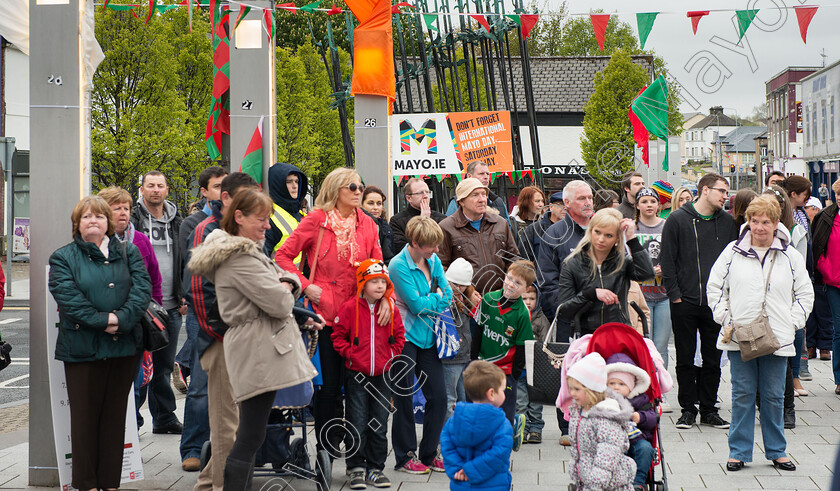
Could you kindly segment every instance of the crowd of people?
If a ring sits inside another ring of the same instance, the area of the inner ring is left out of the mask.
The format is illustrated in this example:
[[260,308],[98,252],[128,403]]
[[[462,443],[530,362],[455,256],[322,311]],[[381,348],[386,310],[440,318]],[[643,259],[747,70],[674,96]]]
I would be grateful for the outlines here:
[[[770,175],[763,191],[741,190],[730,197],[728,180],[714,173],[700,178],[696,193],[660,180],[647,186],[641,173],[628,172],[615,193],[575,179],[553,194],[531,185],[522,189],[512,210],[490,190],[490,169],[484,162],[473,162],[443,213],[432,210],[432,193],[423,179],[411,178],[401,188],[406,207],[388,219],[385,191],[365,184],[354,169],[338,168],[325,177],[310,209],[308,177],[293,165],[280,163],[269,169],[266,195],[249,175],[212,166],[198,176],[200,198],[183,216],[168,198],[167,177],[155,170],[144,175],[136,204],[128,192],[112,186],[80,201],[72,211],[72,242],[52,254],[49,287],[59,306],[60,321],[56,358],[64,362],[71,407],[74,488],[118,489],[126,401],[132,382],[138,411],[147,399],[154,434],[179,434],[182,469],[199,473],[195,490],[248,490],[272,406],[307,407],[314,424],[317,447],[345,460],[350,489],[391,486],[385,469],[390,437],[394,470],[415,474],[446,472],[454,489],[510,489],[509,454],[524,444],[543,444],[543,407],[528,398],[525,343],[568,342],[613,322],[648,328],[655,354],[667,371],[672,333],[675,352],[680,430],[699,424],[729,430],[729,471],[737,471],[752,461],[756,406],[760,408],[765,457],[781,470],[796,470],[786,454],[784,430],[795,426],[795,397],[807,396],[808,358],[830,359],[840,341],[832,326],[840,320],[840,227],[835,227],[838,206],[814,195],[807,178]],[[569,367],[564,385],[574,402],[569,419],[557,406],[562,445],[572,445],[572,478],[581,486],[631,489],[643,486],[653,457],[652,430],[656,417],[646,393],[652,377],[627,359],[588,355]],[[140,318],[152,301],[168,312],[169,346],[144,353]],[[722,367],[728,358],[732,377],[732,423],[719,415],[718,392]],[[775,348],[754,354],[744,327],[767,330]],[[297,305],[318,314],[306,322],[318,339],[307,345],[292,310]],[[414,397],[419,388],[425,400],[420,438],[416,430]],[[183,423],[176,417],[173,385],[186,394]],[[214,452],[202,469],[200,459],[202,445],[209,440]],[[590,453],[609,447],[607,468]],[[840,394],[840,360],[834,359],[835,392]],[[665,394],[659,403],[663,412],[674,411]],[[187,336],[179,352],[177,340],[183,323]]]

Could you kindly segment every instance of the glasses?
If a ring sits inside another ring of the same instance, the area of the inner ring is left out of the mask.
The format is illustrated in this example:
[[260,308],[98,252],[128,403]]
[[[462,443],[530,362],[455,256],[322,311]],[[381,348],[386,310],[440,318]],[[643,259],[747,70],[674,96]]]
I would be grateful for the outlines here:
[[426,196],[432,197],[432,191],[428,190],[424,190],[426,191],[414,192],[416,193],[409,193],[405,195],[407,196],[413,196],[417,195]]
[[345,186],[344,187],[348,189],[352,192],[354,193],[358,191],[363,192],[365,188],[365,186],[361,184],[351,183],[349,185]]
[[723,194],[726,194],[728,191],[728,189],[724,188],[713,187],[709,187],[709,189],[715,190]]

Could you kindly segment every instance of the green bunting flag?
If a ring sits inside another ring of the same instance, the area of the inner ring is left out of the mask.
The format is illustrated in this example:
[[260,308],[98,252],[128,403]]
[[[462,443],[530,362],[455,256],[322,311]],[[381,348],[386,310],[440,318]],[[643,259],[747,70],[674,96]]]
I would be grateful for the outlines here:
[[516,25],[521,26],[521,20],[519,15],[506,15],[504,16],[512,20]]
[[236,30],[243,19],[247,16],[251,9],[251,7],[249,6],[241,6],[240,12],[235,23],[234,30]]
[[659,12],[654,12],[650,13],[636,13],[637,21],[637,25],[639,36],[641,49],[643,50],[645,46],[647,38],[651,31],[655,20]]
[[437,19],[437,15],[433,14],[422,14],[422,16],[426,25],[427,29],[432,30],[439,33],[439,28],[435,24]]
[[753,9],[751,10],[737,10],[736,14],[738,22],[739,35],[738,44],[745,34],[751,23],[757,14],[760,9]]
[[663,162],[663,170],[669,171],[668,150],[668,114],[667,85],[664,76],[660,75],[650,86],[635,98],[631,104],[631,108],[635,114],[642,123],[649,133],[663,140],[666,144],[665,156]]
[[241,164],[240,171],[251,176],[259,185],[262,181],[263,173],[263,155],[262,146],[263,140],[262,136],[264,116],[262,116],[259,121],[246,150]]
[[300,10],[310,13],[314,13],[317,8],[319,8],[323,0],[319,0],[317,1],[316,1],[300,7]]

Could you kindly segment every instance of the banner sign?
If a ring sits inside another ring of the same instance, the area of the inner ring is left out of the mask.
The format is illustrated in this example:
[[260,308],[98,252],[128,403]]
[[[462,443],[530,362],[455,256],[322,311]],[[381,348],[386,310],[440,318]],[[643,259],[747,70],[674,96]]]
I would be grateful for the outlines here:
[[[58,306],[48,289],[46,295],[46,326],[48,357],[48,366],[53,426],[60,485],[62,491],[72,490],[72,453],[69,398],[67,392],[64,363],[55,359],[55,349],[58,333],[59,318]],[[133,383],[128,396],[128,404],[125,421],[125,429],[123,463],[120,483],[124,484],[143,480],[144,476],[136,417]],[[46,280],[45,284],[49,284],[49,266],[46,266]]]
[[493,173],[513,171],[510,113],[502,111],[402,114],[392,116],[391,146],[392,176],[422,175],[461,174],[471,162],[480,161],[487,163]]

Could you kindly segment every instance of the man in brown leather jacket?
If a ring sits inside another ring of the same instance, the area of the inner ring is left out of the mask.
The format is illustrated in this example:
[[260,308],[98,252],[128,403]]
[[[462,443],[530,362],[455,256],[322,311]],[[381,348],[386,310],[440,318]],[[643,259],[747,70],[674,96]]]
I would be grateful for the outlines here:
[[488,188],[475,178],[466,178],[455,189],[458,207],[457,211],[439,223],[444,233],[444,240],[439,249],[438,255],[445,269],[459,256],[465,259],[474,267],[473,283],[481,295],[501,288],[508,265],[519,257],[519,252],[509,226],[504,218],[487,206]]

